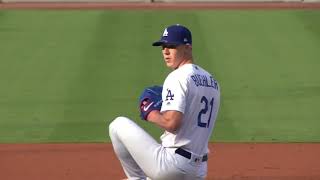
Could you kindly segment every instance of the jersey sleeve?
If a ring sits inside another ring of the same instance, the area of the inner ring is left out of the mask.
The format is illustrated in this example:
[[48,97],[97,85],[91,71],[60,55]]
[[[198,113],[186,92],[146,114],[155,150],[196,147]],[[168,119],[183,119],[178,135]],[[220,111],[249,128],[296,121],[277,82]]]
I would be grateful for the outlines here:
[[163,101],[161,111],[162,112],[170,110],[175,110],[184,113],[185,111],[186,102],[187,86],[187,80],[183,78],[184,77],[176,73],[172,73],[170,74],[169,74],[165,81],[163,85],[162,97]]

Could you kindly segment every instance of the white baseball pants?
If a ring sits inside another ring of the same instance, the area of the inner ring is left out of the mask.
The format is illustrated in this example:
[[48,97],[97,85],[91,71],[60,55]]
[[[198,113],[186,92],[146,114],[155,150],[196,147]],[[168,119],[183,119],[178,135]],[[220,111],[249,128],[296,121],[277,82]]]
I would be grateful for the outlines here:
[[204,179],[207,173],[207,162],[201,162],[197,164],[186,158],[174,152],[177,148],[165,148],[151,137],[151,136],[135,123],[131,120],[125,117],[119,117],[109,124],[109,133],[113,146],[115,152],[122,166],[127,177],[131,180],[144,180],[150,178],[153,180],[159,179],[172,180],[189,180]]

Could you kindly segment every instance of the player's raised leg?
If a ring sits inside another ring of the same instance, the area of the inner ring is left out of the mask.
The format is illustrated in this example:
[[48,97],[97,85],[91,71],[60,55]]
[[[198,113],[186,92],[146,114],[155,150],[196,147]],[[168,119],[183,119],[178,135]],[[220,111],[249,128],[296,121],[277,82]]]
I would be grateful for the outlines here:
[[131,155],[126,146],[124,142],[129,142],[128,136],[135,131],[136,127],[131,122],[131,121],[124,117],[117,117],[109,126],[109,133],[112,143],[115,152],[122,166],[127,177],[131,179],[146,179],[146,175],[145,174],[138,164],[137,164],[135,160]]
[[129,179],[146,179],[146,175],[152,179],[183,179],[179,176],[184,176],[184,173],[177,169],[177,166],[174,153],[170,152],[160,144],[156,141],[151,136],[135,123],[131,120],[125,117],[117,117],[109,126],[109,132],[115,152],[119,159],[126,174]]
[[109,132],[112,142],[115,151],[123,167],[126,174],[129,178],[138,178],[142,179],[146,178],[145,172],[149,176],[157,173],[158,169],[157,167],[156,159],[159,154],[159,149],[161,149],[161,145],[156,141],[147,133],[144,130],[131,120],[125,117],[117,117],[109,126]]

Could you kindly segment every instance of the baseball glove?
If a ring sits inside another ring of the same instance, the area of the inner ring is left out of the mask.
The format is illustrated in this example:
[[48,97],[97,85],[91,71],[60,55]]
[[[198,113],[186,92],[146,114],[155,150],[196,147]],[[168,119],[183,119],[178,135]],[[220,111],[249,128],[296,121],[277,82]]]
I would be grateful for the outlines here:
[[152,87],[147,87],[142,93],[139,100],[140,114],[141,119],[146,120],[149,113],[154,110],[158,110],[160,111],[162,104],[162,87],[160,86],[150,86]]

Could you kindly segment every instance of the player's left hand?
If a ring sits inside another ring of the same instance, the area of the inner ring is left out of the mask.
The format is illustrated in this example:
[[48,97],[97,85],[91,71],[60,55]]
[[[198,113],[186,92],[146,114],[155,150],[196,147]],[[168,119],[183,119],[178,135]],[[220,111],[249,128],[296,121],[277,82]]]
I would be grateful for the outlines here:
[[146,120],[148,115],[151,111],[156,110],[160,111],[162,104],[162,86],[152,86],[146,88],[141,95],[139,100],[140,114],[141,119]]

